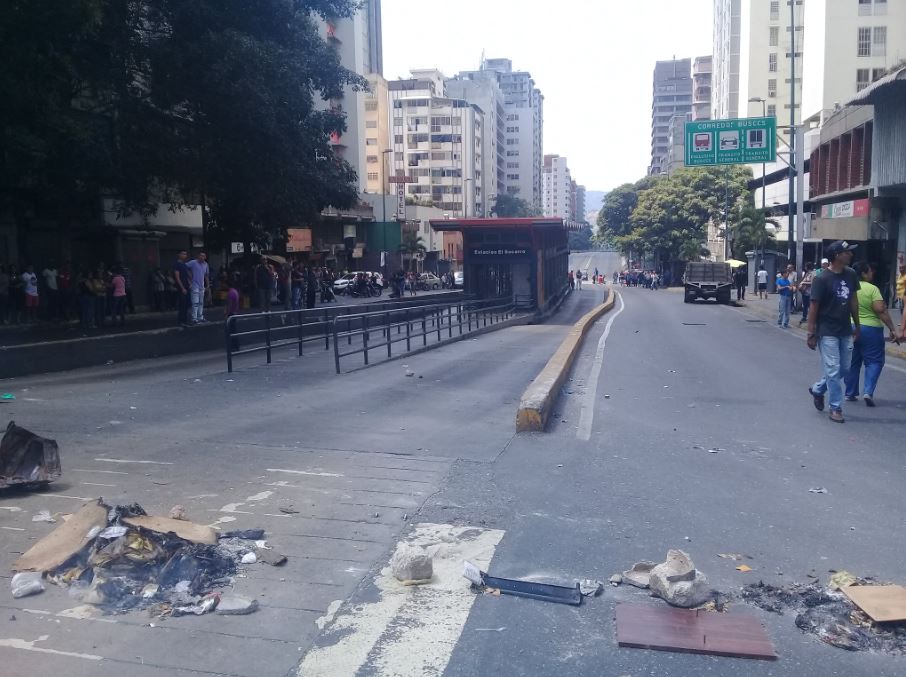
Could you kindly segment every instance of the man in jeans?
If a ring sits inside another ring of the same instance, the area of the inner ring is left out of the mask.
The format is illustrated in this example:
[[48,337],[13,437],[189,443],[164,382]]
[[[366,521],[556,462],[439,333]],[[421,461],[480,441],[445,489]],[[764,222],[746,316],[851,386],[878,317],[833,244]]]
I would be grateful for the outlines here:
[[850,369],[854,340],[858,340],[861,331],[857,295],[859,283],[855,272],[849,266],[856,246],[839,240],[829,245],[826,250],[830,266],[813,280],[808,318],[808,347],[813,350],[818,349],[822,359],[823,377],[808,389],[817,410],[823,411],[825,406],[824,395],[828,393],[831,422],[844,423],[842,408],[843,394],[842,380]]
[[204,315],[204,306],[205,292],[209,285],[209,269],[206,260],[206,252],[200,251],[194,260],[188,263],[187,266],[191,274],[191,285],[190,289],[192,314],[191,319],[192,324],[197,324],[206,322]]
[[190,281],[190,274],[186,262],[188,255],[187,251],[182,250],[178,252],[177,258],[173,266],[173,278],[177,288],[177,318],[178,324],[184,326],[188,324],[189,291]]
[[778,297],[778,317],[777,326],[788,329],[789,325],[792,295],[792,284],[789,278],[789,271],[784,271],[776,281]]

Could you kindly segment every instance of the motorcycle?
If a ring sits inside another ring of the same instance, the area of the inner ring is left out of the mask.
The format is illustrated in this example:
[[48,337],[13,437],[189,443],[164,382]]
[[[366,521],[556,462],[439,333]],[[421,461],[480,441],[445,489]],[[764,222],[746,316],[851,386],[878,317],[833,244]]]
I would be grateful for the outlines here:
[[321,303],[326,303],[336,301],[336,298],[330,284],[322,281],[321,286]]

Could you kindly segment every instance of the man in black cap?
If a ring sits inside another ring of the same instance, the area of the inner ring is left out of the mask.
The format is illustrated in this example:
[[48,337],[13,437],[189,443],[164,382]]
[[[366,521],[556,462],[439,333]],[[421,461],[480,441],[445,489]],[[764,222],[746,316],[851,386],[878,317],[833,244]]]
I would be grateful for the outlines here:
[[831,421],[842,423],[844,419],[842,411],[843,391],[842,382],[850,367],[854,340],[859,340],[860,330],[859,311],[856,291],[859,286],[857,274],[849,267],[856,245],[839,240],[830,244],[825,250],[830,265],[820,276],[815,278],[812,285],[808,321],[808,347],[813,350],[818,349],[822,359],[823,377],[808,389],[817,410],[823,411],[825,406],[824,397],[828,393]]

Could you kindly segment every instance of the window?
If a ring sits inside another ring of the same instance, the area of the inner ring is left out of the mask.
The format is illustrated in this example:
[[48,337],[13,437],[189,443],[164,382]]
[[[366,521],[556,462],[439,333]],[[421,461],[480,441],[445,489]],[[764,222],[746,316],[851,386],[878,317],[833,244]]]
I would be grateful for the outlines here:
[[517,150],[510,150],[506,151],[506,156],[509,157],[518,157],[519,155],[519,151]]
[[871,75],[872,82],[876,81],[884,76],[887,70],[883,68],[876,68],[872,70],[872,77]]
[[367,158],[367,163],[370,164],[377,164],[378,162],[378,157],[375,155],[368,155]]
[[771,104],[767,106],[767,116],[770,117],[776,117],[776,106],[775,104]]
[[875,0],[874,5],[874,15],[887,15],[887,0]]
[[366,121],[366,128],[370,128],[372,129],[377,128],[377,121]]
[[859,10],[859,15],[861,16],[872,15],[872,0],[858,0]]
[[376,138],[367,138],[366,141],[366,146],[376,146],[378,142]]
[[779,0],[772,0],[770,3],[770,20],[775,21],[779,20]]
[[520,163],[516,162],[507,162],[506,165],[507,169],[518,169],[520,165]]
[[872,51],[872,56],[886,56],[887,36],[887,27],[885,26],[874,27]]
[[365,110],[370,112],[377,111],[378,107],[378,102],[376,101],[366,101],[365,104]]
[[869,85],[869,69],[857,69],[857,77],[856,90],[860,91],[865,88]]
[[369,172],[368,171],[367,176],[368,181],[377,181],[379,178],[379,173],[377,172]]
[[777,79],[768,79],[768,91],[767,96],[770,98],[776,98],[777,92]]
[[769,72],[776,73],[778,69],[777,53],[769,53]]
[[403,135],[399,134],[398,135],[394,135],[394,143],[397,144],[402,144],[404,141]]
[[871,28],[860,27],[858,30],[857,57],[867,57],[871,55]]
[[779,43],[779,27],[773,26],[769,28],[769,47],[777,47]]

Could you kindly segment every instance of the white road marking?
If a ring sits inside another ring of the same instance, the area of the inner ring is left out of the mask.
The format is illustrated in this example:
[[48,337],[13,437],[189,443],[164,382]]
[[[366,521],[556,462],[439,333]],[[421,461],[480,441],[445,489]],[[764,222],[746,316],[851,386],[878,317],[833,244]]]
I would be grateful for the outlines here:
[[594,413],[597,397],[597,388],[603,364],[605,345],[613,323],[623,311],[625,306],[622,294],[617,294],[620,305],[619,309],[610,316],[598,344],[593,365],[588,380],[589,386],[586,392],[582,405],[579,424],[577,430],[577,438],[586,441],[590,440],[594,417]]
[[82,485],[93,486],[108,487],[109,488],[115,487],[118,485],[108,484],[99,483],[85,482],[81,482],[80,484]]
[[126,459],[104,458],[95,458],[94,460],[99,462],[120,463],[148,464],[155,465],[172,465],[175,463],[169,462],[161,462],[145,460],[132,460]]
[[238,510],[238,507],[246,504],[243,502],[239,502],[237,503],[232,503],[224,505],[218,512],[230,513],[251,514],[251,512]]
[[252,496],[247,497],[246,501],[259,501],[264,500],[268,498],[273,495],[274,491],[264,491],[259,493]]
[[0,526],[0,529],[16,531],[25,531],[25,529],[16,527]]
[[16,638],[0,639],[0,647],[5,647],[48,654],[98,661],[103,660],[103,656],[89,654],[54,650],[35,646],[37,642],[45,641],[49,639],[49,635],[42,635],[35,640],[31,641]]
[[462,576],[463,561],[467,559],[486,571],[504,531],[434,524],[418,524],[405,541],[426,547],[434,556],[434,576],[431,583],[421,586],[404,586],[393,577],[388,566],[375,577],[374,583],[379,592],[379,599],[350,609],[337,615],[327,632],[338,639],[334,645],[314,648],[304,657],[297,674],[301,677],[353,677],[363,671],[380,677],[417,677],[443,674],[477,596],[469,590],[469,583]]
[[228,523],[235,522],[236,518],[232,516],[226,515],[228,516],[222,516],[212,523],[208,525],[209,527],[219,529],[218,525]]
[[327,477],[342,477],[345,475],[337,473],[315,472],[298,470],[268,468],[266,472],[283,473]]
[[0,506],[0,510],[6,510],[10,512],[22,512],[22,509],[18,507],[14,506]]
[[49,493],[45,493],[41,495],[44,497],[57,498],[69,499],[83,501],[92,501],[96,500],[96,497],[81,497],[68,495]]
[[72,472],[100,473],[105,474],[110,474],[127,475],[130,473],[123,471],[104,470],[96,469],[72,469]]

